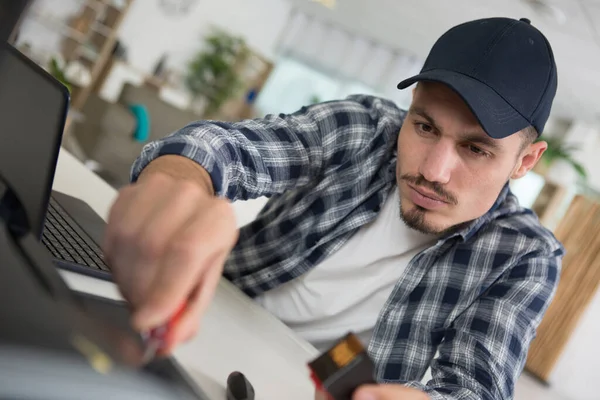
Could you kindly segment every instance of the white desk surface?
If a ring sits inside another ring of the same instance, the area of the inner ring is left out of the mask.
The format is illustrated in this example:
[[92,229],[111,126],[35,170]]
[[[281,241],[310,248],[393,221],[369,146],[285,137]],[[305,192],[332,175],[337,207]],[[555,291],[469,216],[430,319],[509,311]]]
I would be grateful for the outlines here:
[[[175,352],[176,358],[213,400],[225,400],[225,384],[227,376],[236,369],[243,372],[254,386],[257,400],[277,399],[304,400],[314,398],[314,389],[310,381],[306,363],[318,354],[312,346],[298,337],[286,326],[249,299],[230,283],[224,280],[219,285],[213,301],[202,321],[198,335],[191,341],[178,348]],[[105,220],[117,192],[65,150],[61,149],[53,188],[86,201]],[[111,283],[61,270],[61,274],[72,288],[115,299],[121,298],[117,288]]]

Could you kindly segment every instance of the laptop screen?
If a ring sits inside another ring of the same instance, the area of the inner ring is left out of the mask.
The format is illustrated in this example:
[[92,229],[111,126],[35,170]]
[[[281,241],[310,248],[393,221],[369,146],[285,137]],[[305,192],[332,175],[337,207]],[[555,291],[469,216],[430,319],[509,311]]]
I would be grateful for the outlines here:
[[55,169],[62,136],[69,98],[67,89],[35,63],[5,42],[0,44],[0,175],[15,191],[24,206],[34,235],[41,237],[48,202],[54,177]]
[[13,36],[18,33],[18,26],[24,13],[30,4],[30,0],[0,0],[0,42],[8,41]]

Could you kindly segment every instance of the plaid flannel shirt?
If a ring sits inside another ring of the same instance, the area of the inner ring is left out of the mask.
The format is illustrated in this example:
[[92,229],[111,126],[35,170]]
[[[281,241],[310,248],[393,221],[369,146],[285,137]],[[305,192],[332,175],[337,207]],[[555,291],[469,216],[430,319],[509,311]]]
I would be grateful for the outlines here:
[[[255,221],[241,228],[239,240],[224,267],[224,276],[252,297],[297,277],[308,271],[337,249],[358,229],[375,218],[395,182],[397,136],[406,113],[390,102],[376,97],[357,95],[304,108],[294,113],[232,123],[212,121],[197,121],[164,138],[146,145],[132,168],[132,181],[152,159],[167,154],[181,155],[196,161],[209,172],[217,194],[235,201],[266,196],[270,199]],[[426,391],[432,399],[512,399],[515,382],[523,369],[529,345],[557,286],[563,249],[552,233],[542,227],[533,213],[521,207],[506,185],[489,211],[462,230],[443,238],[413,258],[379,314],[368,350],[376,365],[376,377],[379,382],[401,383]],[[424,385],[420,381],[430,366],[433,378]]]

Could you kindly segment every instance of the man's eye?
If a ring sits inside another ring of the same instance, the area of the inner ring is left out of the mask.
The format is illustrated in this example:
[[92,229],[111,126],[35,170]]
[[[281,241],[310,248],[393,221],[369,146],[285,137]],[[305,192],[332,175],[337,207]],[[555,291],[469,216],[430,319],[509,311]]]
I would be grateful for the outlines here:
[[473,153],[478,156],[487,156],[487,153],[483,150],[476,146],[472,145],[468,145],[468,149]]
[[429,133],[433,132],[433,127],[429,125],[422,123],[416,123],[416,126],[418,130],[425,133]]

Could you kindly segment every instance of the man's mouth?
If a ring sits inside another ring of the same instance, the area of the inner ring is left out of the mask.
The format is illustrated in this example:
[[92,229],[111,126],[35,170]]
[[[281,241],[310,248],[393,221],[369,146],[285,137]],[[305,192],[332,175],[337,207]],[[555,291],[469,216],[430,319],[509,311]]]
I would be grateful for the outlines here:
[[431,210],[443,207],[449,203],[448,201],[434,193],[429,190],[425,189],[421,187],[417,187],[407,183],[409,190],[409,197],[413,203],[423,208]]

